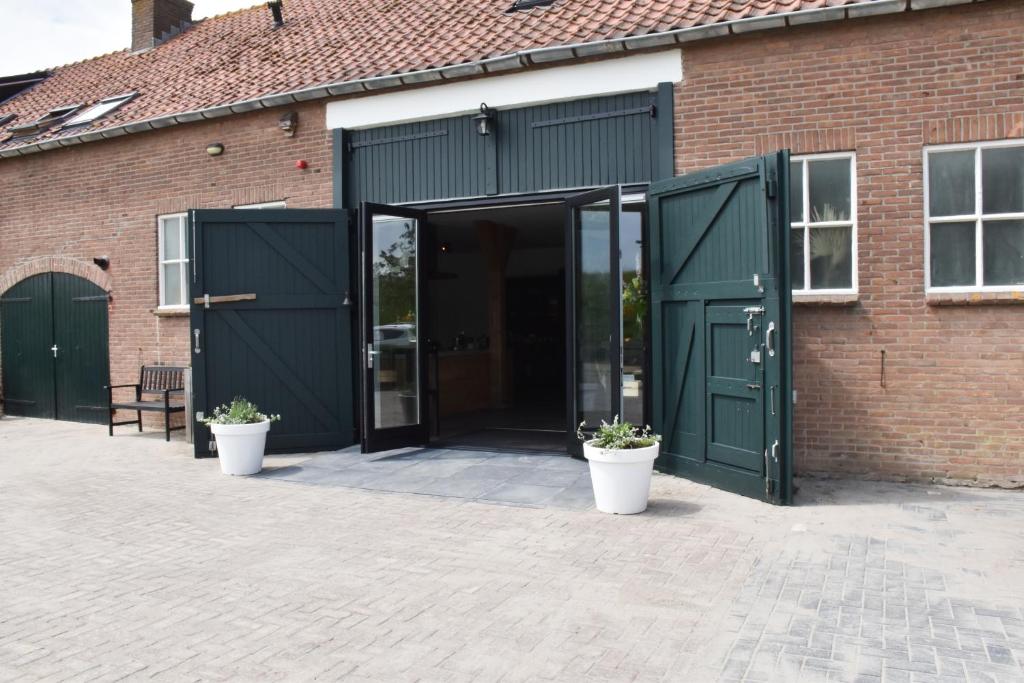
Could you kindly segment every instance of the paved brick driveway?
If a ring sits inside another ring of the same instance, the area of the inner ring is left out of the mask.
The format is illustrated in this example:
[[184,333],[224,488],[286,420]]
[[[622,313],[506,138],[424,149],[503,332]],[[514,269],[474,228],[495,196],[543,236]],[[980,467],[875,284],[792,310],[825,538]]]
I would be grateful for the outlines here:
[[865,681],[1024,680],[1024,494],[860,483],[804,482],[798,508],[774,508],[669,477],[656,476],[650,512],[638,517],[614,517],[587,510],[510,507],[437,497],[222,477],[215,461],[193,461],[182,442],[164,443],[158,435],[106,437],[102,427],[6,418],[0,421],[0,679],[325,680],[673,680],[861,680]]

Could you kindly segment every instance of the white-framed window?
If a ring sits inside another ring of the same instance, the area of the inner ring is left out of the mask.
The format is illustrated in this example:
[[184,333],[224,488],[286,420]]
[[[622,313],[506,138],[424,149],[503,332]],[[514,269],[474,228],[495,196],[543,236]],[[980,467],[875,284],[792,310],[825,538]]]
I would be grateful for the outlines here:
[[926,291],[1024,291],[1024,140],[1016,140],[926,147],[924,151]]
[[188,309],[188,286],[187,213],[158,216],[159,306],[162,309]]
[[856,156],[851,152],[796,156],[792,158],[790,179],[791,249],[791,286],[794,294],[848,294],[857,292],[857,223]]
[[278,200],[280,201],[275,201],[242,205],[237,205],[232,208],[236,209],[287,209],[285,200]]

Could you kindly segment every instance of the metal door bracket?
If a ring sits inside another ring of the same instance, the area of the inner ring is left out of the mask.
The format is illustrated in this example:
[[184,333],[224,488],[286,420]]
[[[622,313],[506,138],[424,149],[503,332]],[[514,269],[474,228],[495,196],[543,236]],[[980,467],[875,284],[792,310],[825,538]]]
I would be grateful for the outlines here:
[[752,337],[755,326],[753,323],[753,316],[756,315],[760,316],[764,314],[765,310],[764,306],[755,306],[751,307],[745,307],[742,312],[747,315],[747,327],[748,335]]

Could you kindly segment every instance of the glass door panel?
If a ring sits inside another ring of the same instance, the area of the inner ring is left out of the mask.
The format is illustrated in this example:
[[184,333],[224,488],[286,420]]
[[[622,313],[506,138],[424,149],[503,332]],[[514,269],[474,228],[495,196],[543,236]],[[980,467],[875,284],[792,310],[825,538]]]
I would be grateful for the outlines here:
[[422,212],[391,206],[364,204],[362,208],[361,238],[363,251],[363,367],[364,379],[363,440],[364,450],[368,452],[424,443],[427,439],[424,416],[423,350],[418,333],[422,299],[419,261],[421,234],[424,223]]
[[609,421],[621,413],[622,391],[620,281],[619,224],[620,200],[618,187],[611,187],[575,196],[568,200],[568,255],[571,262],[567,265],[568,289],[571,294],[569,325],[569,386],[570,452],[580,451],[575,439],[576,427],[582,422],[586,422],[586,431],[596,428],[602,420]]
[[623,203],[619,226],[620,240],[622,319],[622,419],[636,425],[645,425],[645,388],[647,360],[646,356],[648,327],[647,323],[648,303],[643,245],[646,202]]

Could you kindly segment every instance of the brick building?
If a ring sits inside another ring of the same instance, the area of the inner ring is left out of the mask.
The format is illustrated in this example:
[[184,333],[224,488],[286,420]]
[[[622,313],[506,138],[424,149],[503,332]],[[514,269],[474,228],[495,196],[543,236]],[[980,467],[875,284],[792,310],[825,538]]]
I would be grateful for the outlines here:
[[[631,329],[631,303],[611,315],[625,331],[613,346],[628,367],[608,385],[582,332],[568,328],[570,358],[540,369],[521,360],[546,354],[522,339],[538,337],[514,301],[558,297],[545,287],[577,266],[576,297],[587,267],[584,212],[558,245],[530,227],[560,225],[576,191],[617,185],[619,239],[635,228],[646,260],[652,219],[643,197],[648,185],[726,163],[789,148],[789,257],[779,275],[792,289],[792,453],[795,472],[1006,485],[1024,484],[1024,394],[1021,390],[1024,283],[1024,6],[1013,0],[734,3],[724,12],[687,0],[662,3],[435,3],[391,11],[372,1],[330,8],[313,0],[287,2],[280,26],[264,6],[192,23],[189,2],[133,0],[133,49],[55,69],[41,82],[0,104],[0,233],[0,292],[10,301],[19,282],[50,272],[71,273],[108,292],[109,376],[114,383],[135,381],[140,364],[194,362],[195,284],[190,211],[270,204],[266,222],[291,220],[273,209],[358,209],[362,202],[384,202],[427,213],[434,233],[414,255],[424,303],[411,318],[366,317],[377,300],[367,297],[358,233],[371,224],[353,214],[344,260],[347,346],[330,362],[353,363],[339,383],[306,393],[342,392],[350,398],[325,410],[347,412],[333,430],[364,441],[390,409],[396,426],[425,423],[429,437],[458,433],[467,410],[450,396],[505,409],[521,395],[560,395],[555,412],[534,416],[536,432],[566,430],[564,402],[572,420],[617,411],[685,436],[687,415],[669,415],[676,388],[667,375],[689,372],[668,362],[685,341],[650,338],[650,318]],[[419,350],[403,390],[404,353],[388,345],[418,327],[434,348]],[[362,374],[365,342],[399,365]],[[540,267],[558,249],[570,259],[564,269]],[[409,385],[420,394],[419,410],[408,414]],[[572,383],[543,384],[569,366]],[[6,412],[18,413],[5,377]],[[381,209],[378,219],[418,220]],[[760,478],[772,479],[767,446]],[[490,377],[490,387],[451,377]],[[448,381],[445,401],[428,390]],[[680,384],[679,404],[696,409]],[[19,372],[5,350],[5,374]],[[507,309],[494,315],[495,292]],[[504,266],[506,280],[487,279]]]

